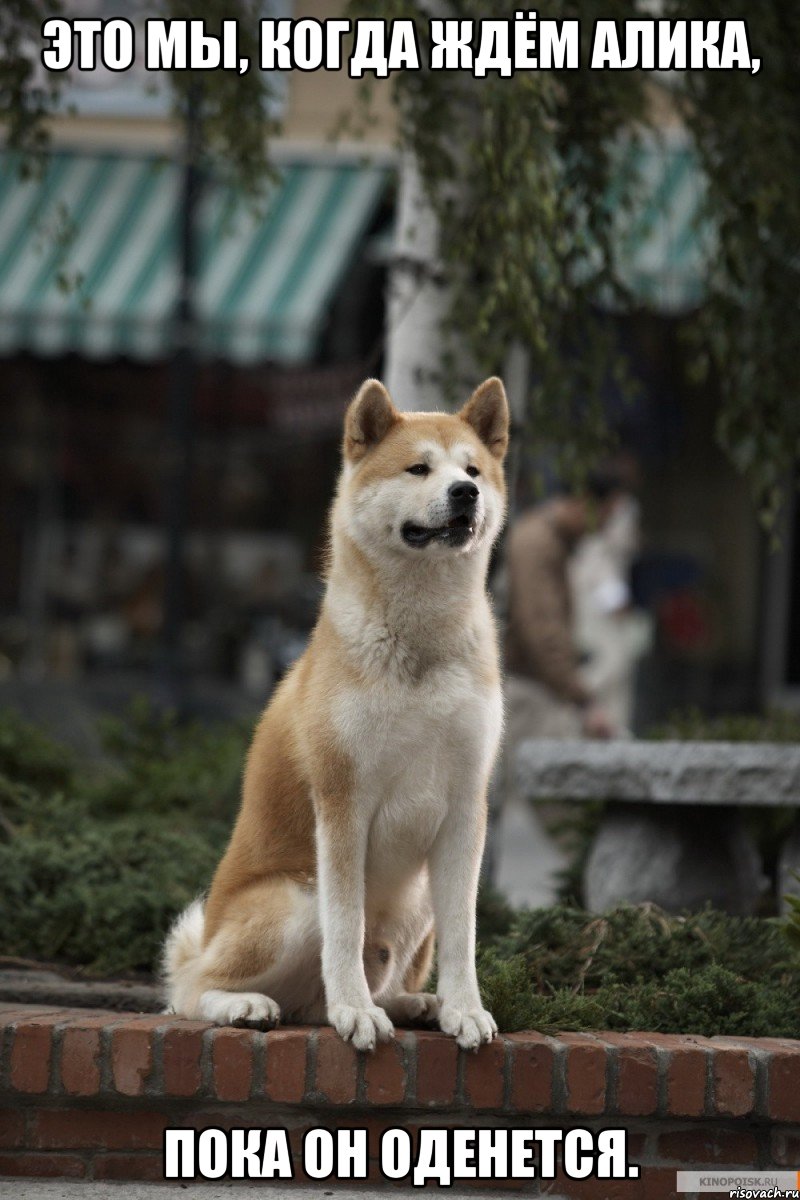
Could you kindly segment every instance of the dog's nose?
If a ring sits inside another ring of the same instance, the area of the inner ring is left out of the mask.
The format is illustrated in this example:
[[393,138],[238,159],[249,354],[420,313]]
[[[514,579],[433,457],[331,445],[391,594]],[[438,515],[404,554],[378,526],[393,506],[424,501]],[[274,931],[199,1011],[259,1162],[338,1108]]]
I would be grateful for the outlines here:
[[451,484],[448,490],[448,494],[452,507],[462,510],[466,510],[472,507],[476,503],[479,493],[479,488],[472,482],[467,480],[465,481],[459,481]]

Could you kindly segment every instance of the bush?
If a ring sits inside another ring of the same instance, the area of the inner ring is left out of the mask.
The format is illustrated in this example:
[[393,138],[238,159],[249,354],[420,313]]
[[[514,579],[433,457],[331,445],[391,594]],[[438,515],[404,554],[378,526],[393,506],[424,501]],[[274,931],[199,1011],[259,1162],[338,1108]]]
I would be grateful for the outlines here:
[[[0,716],[0,952],[61,961],[91,974],[149,971],[156,965],[164,933],[174,916],[207,885],[226,843],[234,813],[248,731],[239,727],[180,726],[139,703],[125,719],[103,724],[107,762],[91,765],[75,763],[66,751],[9,713]],[[773,919],[735,918],[710,910],[685,917],[669,917],[651,906],[625,907],[598,917],[569,905],[517,913],[492,891],[484,888],[479,901],[479,976],[484,997],[502,1029],[641,1029],[708,1034],[800,1036],[800,960],[785,933],[796,928]]]
[[88,974],[153,970],[163,937],[172,918],[207,885],[229,837],[247,738],[244,728],[183,726],[138,701],[125,719],[103,722],[102,733],[107,762],[78,768],[66,751],[10,713],[0,713],[0,948],[4,954],[34,956],[82,967]]
[[179,723],[173,713],[158,713],[145,700],[136,700],[124,718],[106,718],[99,724],[103,744],[111,763],[93,782],[89,792],[92,809],[98,813],[148,812],[173,817],[189,814],[198,818],[230,819],[236,810],[243,762],[250,731],[244,724],[204,726],[195,722]]
[[96,822],[87,817],[86,809],[65,804],[54,821],[43,822],[9,844],[0,844],[0,918],[3,922],[3,953],[34,956],[84,967],[88,973],[112,973],[153,969],[168,922],[208,883],[225,842],[225,826],[219,825],[216,846],[207,830],[171,829],[163,822],[153,825],[135,817]]
[[709,717],[695,707],[682,711],[674,712],[664,723],[653,728],[645,735],[648,739],[657,740],[795,743],[800,742],[800,714],[784,710],[771,710],[764,714],[727,714]]
[[565,906],[512,914],[505,929],[485,938],[479,964],[483,996],[503,1029],[535,1028],[545,1032],[560,1029],[647,1029],[652,1031],[761,1036],[800,1037],[800,960],[791,952],[783,923],[775,919],[737,918],[710,909],[682,917],[671,917],[652,906],[625,906],[600,916]]
[[0,710],[0,777],[27,783],[33,787],[66,787],[72,779],[74,763],[72,754],[33,725],[25,721],[11,709]]

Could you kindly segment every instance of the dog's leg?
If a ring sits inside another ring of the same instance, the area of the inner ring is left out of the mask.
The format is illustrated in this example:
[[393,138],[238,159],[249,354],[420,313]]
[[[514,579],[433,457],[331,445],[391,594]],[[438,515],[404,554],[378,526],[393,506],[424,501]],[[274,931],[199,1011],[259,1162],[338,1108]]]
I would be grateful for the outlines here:
[[167,954],[166,971],[172,1008],[182,1015],[223,1024],[273,1026],[279,1022],[282,1008],[305,1015],[305,1009],[321,991],[319,971],[319,937],[316,896],[289,880],[272,877],[231,896],[210,939],[204,937],[202,909],[193,911],[192,941],[177,929],[186,944]]
[[476,1049],[482,1042],[489,1042],[498,1031],[494,1019],[482,1006],[475,968],[475,918],[479,870],[485,832],[486,816],[485,791],[471,797],[462,793],[452,801],[432,848],[429,860],[430,877],[438,946],[438,970],[439,1024],[443,1031],[456,1037],[458,1044],[466,1049]]
[[366,821],[359,821],[356,802],[352,800],[348,814],[332,811],[323,804],[318,806],[317,834],[319,895],[322,932],[322,971],[327,1003],[328,1019],[340,1035],[360,1050],[373,1050],[377,1041],[387,1041],[393,1034],[392,1023],[384,1010],[373,1003],[364,968]]
[[433,1022],[438,1018],[439,1006],[436,995],[422,990],[430,975],[433,959],[435,941],[434,930],[430,928],[417,947],[401,981],[402,989],[386,999],[385,1008],[394,1023],[401,1025],[418,1022]]

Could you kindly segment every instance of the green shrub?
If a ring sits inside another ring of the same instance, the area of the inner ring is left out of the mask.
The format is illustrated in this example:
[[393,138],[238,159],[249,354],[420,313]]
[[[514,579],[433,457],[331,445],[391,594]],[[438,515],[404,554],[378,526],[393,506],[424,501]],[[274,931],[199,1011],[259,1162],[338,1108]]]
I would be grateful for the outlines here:
[[778,1036],[796,1038],[800,1035],[796,983],[792,992],[742,978],[719,964],[707,966],[696,972],[680,967],[657,981],[607,984],[590,993],[560,988],[547,996],[527,988],[525,965],[521,955],[508,960],[490,950],[479,960],[482,997],[502,1029],[513,1030],[532,1028],[544,1033],[605,1029],[617,1031],[641,1030],[713,1036]]
[[195,722],[180,723],[172,713],[160,714],[142,699],[134,701],[124,718],[105,718],[100,725],[102,743],[111,763],[93,782],[88,795],[93,811],[100,813],[148,812],[169,814],[188,813],[200,818],[231,818],[236,811],[242,768],[250,731],[242,724],[207,726]]
[[695,708],[675,712],[662,724],[654,727],[644,736],[653,740],[796,743],[800,741],[800,714],[786,710],[771,710],[763,714],[726,714],[710,717]]
[[71,752],[10,709],[0,709],[0,776],[34,786],[53,787],[65,787],[70,783],[75,765]]
[[[77,966],[88,973],[148,972],[156,966],[163,936],[174,915],[207,886],[231,829],[247,734],[243,728],[183,726],[139,704],[124,719],[103,723],[106,763],[85,765],[11,713],[0,715],[0,953],[39,957]],[[483,996],[502,1029],[638,1029],[705,1034],[800,1036],[800,959],[788,936],[800,922],[731,917],[712,911],[671,918],[651,906],[625,907],[597,917],[571,905],[518,913],[488,888],[482,890],[479,903],[479,975]]]
[[519,912],[509,931],[494,942],[505,957],[523,955],[539,990],[558,987],[594,989],[612,980],[633,983],[662,978],[677,968],[697,970],[712,964],[723,964],[741,975],[756,979],[772,978],[783,969],[787,958],[787,944],[781,922],[776,919],[734,917],[712,909],[684,916],[669,916],[652,905],[627,905],[600,916],[575,908],[559,907]]
[[137,701],[126,718],[104,721],[102,731],[107,762],[76,768],[67,752],[12,714],[0,713],[0,929],[0,952],[62,961],[96,974],[151,970],[156,965],[163,936],[172,918],[207,885],[226,844],[235,810],[247,731],[238,727],[181,726]]
[[564,906],[517,913],[507,930],[484,941],[479,967],[483,996],[503,1029],[535,1028],[545,1032],[561,1029],[637,1029],[704,1034],[800,1036],[800,959],[791,953],[783,924],[775,919],[737,918],[712,910],[674,918],[649,905],[623,907],[600,916]]
[[215,830],[170,829],[164,821],[154,824],[138,818],[113,818],[103,822],[92,821],[80,806],[63,804],[58,821],[46,823],[0,846],[0,918],[3,922],[3,952],[60,961],[84,967],[90,974],[151,970],[157,962],[160,944],[170,921],[207,884],[226,841],[226,827],[218,823]]

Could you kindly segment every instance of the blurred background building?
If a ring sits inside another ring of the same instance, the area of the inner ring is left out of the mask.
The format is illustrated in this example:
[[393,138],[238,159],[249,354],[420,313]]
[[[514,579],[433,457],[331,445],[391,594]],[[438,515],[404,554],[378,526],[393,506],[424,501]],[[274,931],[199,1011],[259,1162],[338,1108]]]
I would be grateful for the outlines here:
[[[359,141],[330,137],[356,103],[358,83],[342,72],[291,72],[276,82],[273,104],[282,129],[271,150],[279,178],[258,204],[207,173],[196,190],[196,279],[188,328],[176,328],[186,214],[183,157],[186,134],[151,75],[138,67],[123,74],[70,72],[44,171],[25,178],[5,153],[0,182],[0,682],[5,695],[22,694],[39,680],[127,693],[156,679],[171,621],[181,674],[216,712],[259,703],[300,646],[315,617],[326,511],[336,476],[341,417],[347,401],[364,374],[381,374],[385,342],[385,294],[395,215],[395,118],[387,87],[376,87],[372,120]],[[609,313],[641,388],[630,404],[608,387],[607,408],[638,468],[642,537],[632,568],[631,597],[653,617],[653,636],[634,699],[632,723],[638,730],[691,703],[713,712],[755,708],[800,694],[800,554],[788,521],[780,552],[769,557],[745,488],[714,442],[714,380],[696,388],[686,381],[684,332],[703,300],[702,235],[696,220],[701,181],[673,107],[661,100],[657,133],[622,156],[619,170],[635,172],[640,182],[637,210],[618,230],[625,272],[637,304],[630,314]],[[185,569],[180,605],[169,613],[170,545],[179,546]],[[270,4],[271,15],[335,16],[322,0]],[[176,395],[175,356],[187,342],[196,357],[189,391]],[[114,3],[81,4],[80,16],[115,15]]]

